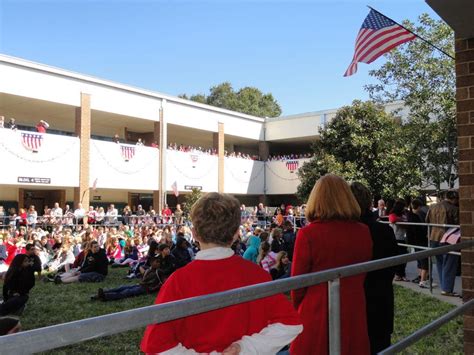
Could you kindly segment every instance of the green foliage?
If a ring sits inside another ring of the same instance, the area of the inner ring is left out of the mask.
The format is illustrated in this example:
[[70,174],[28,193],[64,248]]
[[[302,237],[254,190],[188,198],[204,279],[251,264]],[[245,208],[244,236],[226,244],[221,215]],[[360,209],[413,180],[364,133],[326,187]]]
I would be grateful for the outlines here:
[[[398,47],[385,55],[387,61],[380,69],[370,70],[370,75],[377,79],[380,83],[366,86],[371,98],[379,102],[387,102],[397,100],[403,100],[410,111],[406,126],[407,143],[411,153],[410,157],[423,173],[423,182],[427,185],[434,185],[438,191],[442,183],[447,183],[449,187],[454,187],[454,181],[457,177],[457,153],[455,103],[455,65],[454,60],[436,50],[423,41],[416,39]],[[419,25],[415,25],[409,21],[403,21],[405,26],[450,54],[454,56],[454,35],[452,29],[442,21],[430,18],[426,13],[419,17]]]
[[200,189],[194,188],[191,191],[191,193],[186,195],[184,207],[184,211],[188,216],[190,212],[195,203],[199,200],[202,195],[202,193]]
[[272,93],[264,94],[258,89],[253,87],[245,87],[235,92],[230,82],[225,82],[218,85],[211,87],[209,95],[199,94],[188,97],[186,94],[180,95],[181,98],[187,99],[198,102],[247,114],[259,117],[278,117],[281,113],[281,109],[278,103],[273,97]]
[[301,167],[298,173],[302,183],[298,186],[298,195],[302,200],[306,200],[317,179],[328,173],[333,173],[341,176],[350,181],[359,181],[365,184],[375,196],[392,197],[403,196],[414,192],[414,187],[420,184],[420,173],[416,166],[410,166],[409,152],[403,141],[404,128],[398,120],[385,112],[382,106],[369,102],[354,101],[352,105],[343,107],[337,112],[335,118],[320,130],[320,139],[315,142],[313,148],[315,156]]

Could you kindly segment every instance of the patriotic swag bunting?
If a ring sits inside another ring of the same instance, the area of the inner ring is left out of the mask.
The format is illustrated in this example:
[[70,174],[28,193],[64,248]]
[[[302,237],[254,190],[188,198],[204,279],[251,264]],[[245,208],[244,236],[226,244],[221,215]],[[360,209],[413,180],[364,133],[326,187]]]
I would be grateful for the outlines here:
[[286,162],[286,166],[288,170],[292,173],[294,173],[294,171],[298,169],[299,165],[299,161],[295,160],[289,160]]
[[192,163],[192,167],[195,168],[195,164],[197,163],[199,157],[197,156],[199,155],[195,155],[191,154],[190,156]]
[[383,54],[400,45],[416,38],[416,36],[390,19],[375,11],[371,10],[363,23],[356,39],[354,56],[351,63],[343,76],[351,76],[357,72],[357,62],[370,64]]
[[121,150],[122,158],[127,162],[133,158],[135,154],[135,147],[133,146],[129,146],[121,145]]
[[31,133],[21,133],[22,143],[25,148],[31,151],[37,153],[41,145],[43,139],[43,135],[39,134]]

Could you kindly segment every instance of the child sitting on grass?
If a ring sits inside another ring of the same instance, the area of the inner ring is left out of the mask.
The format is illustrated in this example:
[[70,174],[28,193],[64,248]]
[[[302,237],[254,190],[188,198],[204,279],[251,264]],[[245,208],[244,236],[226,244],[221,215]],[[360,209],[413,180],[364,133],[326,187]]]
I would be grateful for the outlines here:
[[[302,330],[300,318],[284,295],[280,294],[159,324],[148,325],[141,343],[141,350],[146,353],[210,353],[214,351],[230,354],[274,354],[294,339]],[[239,228],[241,216],[239,202],[231,196],[215,193],[209,193],[200,199],[193,207],[191,214],[194,238],[201,244],[201,251],[197,253],[195,260],[174,272],[162,287],[156,300],[158,304],[219,292],[264,282],[271,281],[270,275],[255,264],[235,255],[230,247]]]
[[98,294],[90,298],[93,300],[97,299],[105,301],[117,300],[130,297],[138,296],[159,291],[165,279],[163,273],[160,269],[160,258],[156,256],[151,258],[150,263],[150,268],[146,270],[144,276],[138,285],[127,285],[112,289],[104,290],[101,288],[98,289]]

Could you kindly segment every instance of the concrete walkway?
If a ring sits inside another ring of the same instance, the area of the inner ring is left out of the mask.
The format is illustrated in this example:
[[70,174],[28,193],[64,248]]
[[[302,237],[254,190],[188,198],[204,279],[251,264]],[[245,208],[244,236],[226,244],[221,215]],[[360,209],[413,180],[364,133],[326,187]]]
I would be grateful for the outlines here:
[[[409,282],[394,282],[394,284],[404,287],[423,294],[434,297],[440,300],[454,305],[459,306],[463,304],[461,297],[454,297],[442,296],[439,286],[433,288],[433,294],[431,294],[429,289],[425,289],[420,287],[417,283]],[[406,272],[408,280],[414,280],[418,275],[416,264],[416,261],[407,264]],[[454,292],[462,295],[461,277],[457,276],[455,283]],[[439,285],[438,273],[435,265],[433,264],[432,275],[433,273],[433,282]]]

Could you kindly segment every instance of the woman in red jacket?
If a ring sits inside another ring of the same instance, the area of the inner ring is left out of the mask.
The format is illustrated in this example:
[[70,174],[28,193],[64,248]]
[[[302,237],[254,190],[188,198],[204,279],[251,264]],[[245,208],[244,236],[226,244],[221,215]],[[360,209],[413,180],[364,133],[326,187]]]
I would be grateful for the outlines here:
[[[328,174],[318,180],[309,197],[306,210],[306,218],[310,223],[299,231],[296,240],[291,276],[320,271],[371,260],[372,242],[369,229],[358,221],[360,217],[360,208],[347,183],[339,176]],[[305,354],[328,354],[328,297],[327,282],[309,287],[292,291],[293,302],[303,320],[303,333],[293,341],[290,351],[292,355]],[[341,329],[341,354],[370,354],[370,348],[367,328],[364,287],[365,273],[341,279],[340,293]]]

